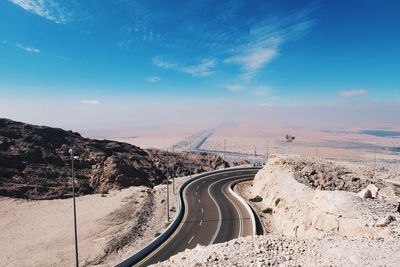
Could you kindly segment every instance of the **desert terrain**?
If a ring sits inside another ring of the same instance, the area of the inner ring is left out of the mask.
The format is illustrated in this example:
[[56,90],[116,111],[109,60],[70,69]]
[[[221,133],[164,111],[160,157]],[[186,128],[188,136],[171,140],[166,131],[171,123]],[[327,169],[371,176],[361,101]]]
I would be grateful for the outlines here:
[[[166,185],[160,185],[150,189],[143,186],[111,191],[107,194],[96,194],[77,197],[77,215],[79,250],[80,261],[83,266],[111,266],[132,255],[150,242],[168,226],[166,207]],[[4,266],[70,266],[74,259],[72,204],[72,199],[43,200],[37,201],[7,198],[0,198],[0,225],[3,230],[0,242],[7,245],[0,252],[0,260]],[[176,194],[174,196],[171,182],[170,187],[170,219],[174,219],[177,209]],[[187,178],[183,177],[175,180],[177,188]]]
[[[202,143],[197,149],[203,151],[213,152],[223,155],[225,140],[225,159],[235,161],[249,160],[264,161],[267,154],[281,154],[290,153],[299,155],[310,156],[354,163],[373,167],[377,169],[400,173],[399,157],[400,139],[400,127],[387,127],[372,131],[368,126],[340,127],[295,127],[276,124],[248,123],[242,123],[234,126],[230,126],[207,128],[197,128],[193,127],[186,130],[161,127],[156,130],[152,129],[126,130],[125,136],[135,135],[135,138],[125,138],[121,135],[110,133],[109,138],[116,138],[121,141],[130,143],[145,148],[152,147],[171,151],[173,146],[178,151],[189,151],[191,142],[192,151],[196,144]],[[295,135],[294,143],[287,144],[285,138],[287,134]],[[247,156],[232,156],[233,153],[249,154]],[[174,135],[178,138],[170,138]]]
[[235,188],[251,205],[259,217],[264,229],[264,235],[239,239],[206,247],[199,246],[192,250],[184,251],[155,266],[397,266],[400,259],[398,252],[400,237],[399,211],[400,188],[392,183],[392,179],[399,178],[385,172],[374,175],[374,171],[369,167],[341,164],[327,160],[291,155],[273,155],[266,166],[257,174],[254,181],[242,183]]
[[[173,153],[155,149],[144,150],[139,147],[115,141],[88,139],[75,132],[49,127],[32,125],[0,118],[0,242],[8,245],[0,251],[0,262],[6,266],[70,266],[74,261],[74,249],[71,165],[71,156],[67,149],[73,144],[79,157],[75,162],[77,205],[77,213],[79,256],[81,264],[88,266],[111,266],[136,252],[149,243],[168,226],[166,202],[166,181],[175,178],[177,188],[184,180],[183,176],[221,168],[226,165],[219,156],[202,153],[193,154],[185,152]],[[176,198],[170,185],[170,219],[174,217],[177,210]]]
[[[226,166],[218,155],[227,160],[245,163],[255,159],[264,162],[268,155],[268,163],[257,175],[254,181],[239,184],[235,188],[252,206],[259,216],[264,232],[264,236],[248,237],[206,247],[199,246],[192,251],[185,251],[158,265],[163,266],[184,266],[188,265],[207,266],[294,266],[343,266],[377,265],[394,266],[399,259],[392,257],[398,248],[400,232],[398,221],[399,188],[395,185],[400,183],[398,153],[390,149],[400,146],[398,136],[378,136],[362,133],[358,130],[344,131],[297,129],[282,127],[226,127],[198,130],[143,130],[118,134],[107,132],[105,138],[113,140],[93,141],[75,133],[41,127],[37,128],[5,120],[9,127],[3,127],[2,145],[6,164],[1,170],[3,174],[0,216],[0,225],[3,230],[0,242],[9,244],[0,253],[0,261],[9,266],[70,266],[73,261],[73,228],[70,180],[60,174],[69,172],[69,159],[62,149],[56,150],[43,143],[44,138],[61,139],[76,143],[85,160],[77,165],[78,185],[77,211],[80,261],[86,266],[110,266],[138,251],[166,229],[166,196],[164,180],[173,177],[182,177],[188,174],[188,165],[194,174]],[[170,218],[174,216],[177,210],[175,194],[170,197]],[[24,158],[22,169],[9,159],[11,155]],[[287,133],[297,136],[292,144],[287,145],[284,138]],[[132,185],[126,177],[134,176],[145,171]],[[36,156],[29,160],[22,151],[30,151]],[[186,178],[177,178],[177,187]],[[50,184],[44,179],[56,177]],[[261,202],[249,201],[259,197]],[[15,132],[22,127],[22,135]],[[216,156],[204,154],[205,150]],[[138,169],[132,173],[129,168]]]

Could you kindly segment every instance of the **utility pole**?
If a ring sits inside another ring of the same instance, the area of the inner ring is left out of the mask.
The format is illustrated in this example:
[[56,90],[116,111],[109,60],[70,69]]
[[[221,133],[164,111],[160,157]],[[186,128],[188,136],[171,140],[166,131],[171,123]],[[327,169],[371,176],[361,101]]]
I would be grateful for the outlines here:
[[[225,156],[226,150],[226,139],[224,139],[223,148],[223,158],[224,162],[225,160],[226,154]],[[225,163],[224,165],[224,170],[225,168]]]
[[[192,141],[190,138],[190,144],[189,149],[190,147],[189,154],[189,159],[190,159],[191,159],[192,149]],[[190,179],[192,175],[192,171],[191,164],[190,160],[189,161],[189,165]]]
[[374,153],[374,179],[376,176],[376,168],[377,154],[377,149],[375,144]]
[[169,178],[167,177],[166,183],[167,191],[166,189],[167,195],[167,200],[166,198],[167,208],[167,220],[168,224],[170,222],[169,209]]
[[71,156],[71,161],[72,177],[72,181],[73,201],[73,209],[74,229],[75,249],[75,255],[76,267],[79,267],[78,248],[77,231],[76,209],[75,188],[75,183],[74,164],[74,160],[79,158],[78,156],[74,156],[75,151],[75,147],[73,145],[69,150],[69,152]]

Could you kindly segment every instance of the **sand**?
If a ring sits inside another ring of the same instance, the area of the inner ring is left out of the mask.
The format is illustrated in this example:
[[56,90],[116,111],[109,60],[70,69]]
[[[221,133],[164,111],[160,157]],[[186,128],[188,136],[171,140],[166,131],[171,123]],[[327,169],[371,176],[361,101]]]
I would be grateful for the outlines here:
[[[132,255],[154,239],[156,233],[160,233],[168,226],[166,214],[166,206],[165,202],[166,196],[165,185],[159,185],[152,190],[145,187],[133,187],[117,191],[112,191],[106,195],[95,194],[77,197],[77,215],[79,250],[79,259],[82,266],[87,265],[110,266],[127,257]],[[72,199],[33,201],[19,200],[7,198],[0,198],[0,242],[2,246],[0,253],[0,261],[2,266],[72,266],[75,261]],[[152,209],[145,225],[137,225],[138,218],[143,211],[143,204],[152,200],[153,205],[147,205],[146,209]],[[172,187],[171,185],[170,206],[171,210],[170,217],[174,218],[176,211],[176,196],[172,194]],[[110,247],[123,244],[124,236],[130,237],[129,241],[123,248],[116,251],[110,250]],[[176,182],[177,187],[185,180],[180,177]],[[131,233],[137,230],[141,233]],[[109,253],[104,252],[109,248]]]

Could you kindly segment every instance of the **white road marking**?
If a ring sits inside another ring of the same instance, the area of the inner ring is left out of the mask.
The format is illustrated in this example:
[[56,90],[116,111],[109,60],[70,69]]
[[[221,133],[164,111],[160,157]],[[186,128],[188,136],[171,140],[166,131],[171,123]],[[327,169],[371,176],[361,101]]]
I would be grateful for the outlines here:
[[199,224],[200,227],[202,224],[202,218]]
[[198,199],[198,202],[201,203],[201,201],[202,200]]
[[[238,176],[234,176],[232,177],[224,178],[217,181],[211,184],[208,188],[208,192],[213,201],[217,207],[219,217],[218,226],[216,231],[213,236],[211,241],[209,244],[211,245],[215,240],[221,227],[222,221],[222,215],[221,210],[218,204],[215,199],[212,195],[210,190],[212,186],[219,182],[226,180],[233,179],[231,178],[235,178]],[[239,233],[244,230],[240,229],[242,228],[242,223],[240,220]],[[237,207],[235,204],[235,208],[237,211]],[[232,201],[229,200],[229,197],[228,199],[231,203]],[[223,189],[222,192],[225,195],[223,192]],[[234,204],[233,202],[232,204]]]
[[[224,191],[223,188],[222,189],[223,194],[227,197],[228,201],[232,203],[235,208],[236,212],[238,213],[239,223],[239,233],[238,238],[242,236],[243,236],[243,224],[242,219],[243,221],[243,216],[240,210],[236,204],[223,192]],[[237,181],[235,181],[228,184],[227,187],[230,188],[232,184],[236,182]]]
[[195,194],[198,195],[198,192],[196,190]]
[[213,244],[215,240],[216,239],[221,227],[222,221],[222,213],[220,208],[217,202],[213,196],[212,197],[211,191],[211,187],[220,181],[217,181],[213,183],[208,187],[208,193],[213,201],[217,208],[219,218],[218,221],[218,225],[216,230],[209,244]]
[[199,188],[199,184],[196,188],[197,191]]
[[204,213],[203,207],[202,209],[201,207],[201,212]]
[[192,236],[188,243],[189,244],[194,238],[194,236]]
[[[174,232],[168,239],[167,241],[166,241],[150,254],[139,262],[139,265],[145,263],[153,256],[160,251],[166,246],[174,239],[176,235],[178,235],[181,229],[184,225],[182,222],[184,222],[187,220],[188,214],[187,210],[185,210],[183,219],[182,220],[178,227]],[[187,204],[187,197],[185,193],[187,191],[190,184],[188,184],[183,190],[183,202],[186,202]],[[205,176],[198,179],[198,181],[201,180],[209,179],[210,180],[214,180],[215,178],[214,174],[212,174],[209,176]],[[206,183],[206,181],[201,182],[204,183]],[[253,170],[248,170],[251,171],[255,171]],[[203,210],[202,208],[202,212],[203,214]],[[209,177],[211,176],[211,177],[214,177],[212,178]]]

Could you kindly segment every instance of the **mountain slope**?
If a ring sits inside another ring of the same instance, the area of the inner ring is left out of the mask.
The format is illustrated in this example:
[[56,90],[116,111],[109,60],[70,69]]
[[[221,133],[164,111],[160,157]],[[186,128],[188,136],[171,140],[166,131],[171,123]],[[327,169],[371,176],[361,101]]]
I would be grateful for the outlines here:
[[179,153],[171,153],[155,150],[145,150],[130,144],[106,140],[94,140],[82,137],[79,133],[49,127],[32,125],[5,119],[0,119],[0,195],[19,198],[40,199],[66,198],[71,196],[71,160],[68,151],[73,144],[76,148],[76,153],[81,158],[75,161],[76,179],[76,186],[78,195],[94,193],[104,193],[111,189],[115,189],[143,185],[150,187],[161,183],[167,177],[189,174],[189,167],[195,172],[208,171],[222,166],[226,164],[220,157],[203,153],[199,154]]

